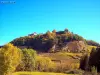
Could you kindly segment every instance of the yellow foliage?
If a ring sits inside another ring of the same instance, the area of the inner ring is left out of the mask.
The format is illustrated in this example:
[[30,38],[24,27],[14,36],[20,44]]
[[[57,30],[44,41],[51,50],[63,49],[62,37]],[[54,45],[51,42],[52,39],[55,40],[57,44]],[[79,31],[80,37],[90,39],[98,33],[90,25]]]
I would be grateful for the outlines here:
[[54,64],[51,60],[50,58],[46,57],[42,57],[38,56],[36,60],[36,69],[40,71],[47,71],[53,68],[54,68]]
[[47,33],[47,37],[50,39],[54,39],[56,37],[56,33],[52,32],[52,34],[49,30]]
[[78,63],[73,63],[69,66],[72,66],[69,68],[75,69],[79,69],[80,64]]
[[16,47],[9,43],[9,44],[6,45],[0,49],[0,75],[7,75],[14,71],[18,64],[19,64],[21,57],[20,49]]

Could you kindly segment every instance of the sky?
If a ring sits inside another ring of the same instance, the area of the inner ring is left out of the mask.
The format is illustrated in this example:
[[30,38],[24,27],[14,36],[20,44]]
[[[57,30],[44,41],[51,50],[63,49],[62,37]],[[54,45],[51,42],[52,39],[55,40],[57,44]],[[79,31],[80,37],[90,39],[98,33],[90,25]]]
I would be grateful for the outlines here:
[[[56,29],[58,31],[63,30],[66,28],[67,28],[72,32],[78,34],[82,36],[86,39],[89,40],[93,40],[100,43],[100,0],[0,0],[0,45],[3,45],[11,41],[16,38],[23,36],[25,36],[31,33],[37,32],[38,33],[44,33],[49,30],[51,31],[54,29]],[[7,2],[2,2],[5,1]]]

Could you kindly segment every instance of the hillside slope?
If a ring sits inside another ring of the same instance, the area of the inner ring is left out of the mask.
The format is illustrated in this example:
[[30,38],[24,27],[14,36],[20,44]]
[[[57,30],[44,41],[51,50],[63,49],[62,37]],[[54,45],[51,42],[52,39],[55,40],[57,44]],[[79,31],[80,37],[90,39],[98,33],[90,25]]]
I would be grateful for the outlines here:
[[12,41],[10,42],[12,43],[16,46],[20,47],[21,48],[32,48],[40,52],[56,52],[61,51],[76,52],[82,52],[86,50],[87,50],[87,41],[82,37],[76,34],[74,34],[67,29],[63,30],[65,31],[58,31],[58,32],[55,30],[51,31],[53,32],[48,31],[44,34],[35,34],[37,33],[30,34],[27,36],[22,37],[15,39]]

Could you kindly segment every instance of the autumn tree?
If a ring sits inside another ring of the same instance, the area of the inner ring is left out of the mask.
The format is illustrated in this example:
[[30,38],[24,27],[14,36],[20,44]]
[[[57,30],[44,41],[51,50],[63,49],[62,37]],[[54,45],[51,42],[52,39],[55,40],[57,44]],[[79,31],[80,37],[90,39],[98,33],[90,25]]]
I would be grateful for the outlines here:
[[46,32],[47,38],[52,38],[51,32],[49,31]]
[[56,33],[56,30],[53,30],[52,33]]
[[0,75],[11,75],[12,71],[13,73],[15,69],[19,63],[21,59],[21,56],[20,49],[14,46],[12,45],[14,44],[9,44],[11,43],[4,45],[5,46],[1,48],[0,51]]

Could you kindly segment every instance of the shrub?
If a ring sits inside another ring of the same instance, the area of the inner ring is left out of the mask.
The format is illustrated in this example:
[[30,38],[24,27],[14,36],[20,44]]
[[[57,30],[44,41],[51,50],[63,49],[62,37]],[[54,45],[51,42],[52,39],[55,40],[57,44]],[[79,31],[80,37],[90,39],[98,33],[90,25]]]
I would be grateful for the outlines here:
[[1,48],[0,51],[0,75],[11,75],[11,74],[15,69],[19,63],[21,58],[20,49],[16,47],[9,43],[10,44],[3,45],[5,46]]
[[92,68],[91,66],[91,71],[93,75],[97,75],[97,69],[94,65]]
[[59,63],[61,64],[57,64],[55,68],[55,72],[65,72],[71,69],[79,69],[79,63]]
[[51,60],[50,58],[46,57],[42,57],[38,56],[37,58],[36,65],[36,69],[40,71],[52,71],[54,69],[55,65]]

